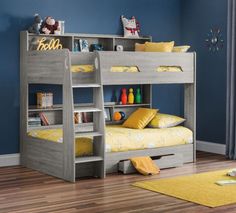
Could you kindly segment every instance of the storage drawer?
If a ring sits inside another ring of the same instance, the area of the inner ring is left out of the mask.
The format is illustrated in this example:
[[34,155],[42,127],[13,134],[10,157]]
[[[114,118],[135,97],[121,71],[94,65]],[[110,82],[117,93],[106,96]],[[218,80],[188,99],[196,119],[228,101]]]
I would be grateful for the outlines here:
[[[159,156],[155,157],[157,158],[156,160],[154,156],[153,159],[153,160],[160,169],[167,168],[175,167],[179,167],[183,165],[183,155],[181,154],[172,154],[174,155]],[[136,170],[133,166],[130,160],[123,160],[125,161],[120,161],[118,166],[120,171],[125,174],[136,173]]]

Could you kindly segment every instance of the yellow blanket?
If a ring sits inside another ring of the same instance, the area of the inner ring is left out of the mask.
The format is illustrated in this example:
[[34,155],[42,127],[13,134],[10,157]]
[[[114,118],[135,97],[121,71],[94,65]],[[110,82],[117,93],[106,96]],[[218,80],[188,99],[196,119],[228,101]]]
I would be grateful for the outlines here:
[[[191,130],[181,126],[169,128],[161,129],[146,128],[144,129],[133,129],[127,128],[120,126],[106,126],[106,152],[118,152],[136,150],[169,146],[192,143],[192,134]],[[45,130],[33,130],[28,133],[28,135],[34,137],[55,142],[63,142],[63,134],[62,129],[47,129]],[[76,156],[87,155],[92,154],[92,148],[93,144],[92,142],[92,138],[76,138]]]

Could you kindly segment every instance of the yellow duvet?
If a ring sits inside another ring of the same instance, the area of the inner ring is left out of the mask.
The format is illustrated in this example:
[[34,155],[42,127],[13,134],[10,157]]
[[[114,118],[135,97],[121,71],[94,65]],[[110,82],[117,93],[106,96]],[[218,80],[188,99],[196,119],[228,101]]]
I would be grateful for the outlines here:
[[[178,145],[192,143],[192,137],[193,139],[192,131],[186,128],[181,126],[162,129],[147,128],[143,129],[133,129],[127,128],[120,126],[106,126],[106,152],[120,152],[127,151],[144,149],[161,147]],[[28,135],[34,137],[55,142],[62,142],[62,129],[49,129],[45,130],[33,130],[28,133]],[[91,138],[76,138],[76,148],[75,152],[76,156],[91,155],[93,146]]]

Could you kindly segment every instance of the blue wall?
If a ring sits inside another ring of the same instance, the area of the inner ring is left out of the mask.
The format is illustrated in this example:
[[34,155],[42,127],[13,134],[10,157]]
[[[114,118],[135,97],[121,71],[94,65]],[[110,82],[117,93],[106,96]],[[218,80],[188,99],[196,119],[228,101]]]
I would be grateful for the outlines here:
[[[221,143],[225,143],[226,97],[226,52],[227,40],[226,42],[227,34],[227,0],[182,0],[181,13],[182,14],[181,21],[182,43],[186,43],[191,45],[193,50],[197,51],[197,139],[210,142]],[[221,28],[224,41],[224,46],[222,50],[214,53],[207,50],[205,43],[205,39],[207,38],[207,34],[211,28]]]
[[[94,0],[69,0],[65,1],[61,0],[34,1],[30,0],[0,0],[0,32],[1,48],[0,52],[1,64],[0,91],[1,103],[0,108],[1,112],[0,133],[1,137],[0,146],[0,154],[14,153],[19,152],[19,34],[20,30],[25,30],[32,20],[32,16],[38,12],[42,17],[50,15],[57,19],[66,20],[66,32],[90,33],[121,34],[122,32],[119,18],[121,14],[129,16],[133,15],[137,16],[141,24],[142,34],[147,35],[152,35],[154,41],[175,40],[178,44],[180,41],[180,0],[102,0],[98,1]],[[181,87],[173,85],[171,86],[155,86],[153,90],[155,94],[153,102],[155,107],[157,107],[164,111],[177,114],[181,114],[182,110],[181,108],[182,104],[180,96],[181,92]]]

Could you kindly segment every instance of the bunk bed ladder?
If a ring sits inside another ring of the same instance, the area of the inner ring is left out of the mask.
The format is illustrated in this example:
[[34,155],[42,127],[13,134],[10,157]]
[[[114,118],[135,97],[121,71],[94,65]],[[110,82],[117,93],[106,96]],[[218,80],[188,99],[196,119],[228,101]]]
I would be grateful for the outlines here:
[[75,127],[75,138],[86,137],[93,137],[93,155],[84,157],[75,157],[75,166],[77,177],[84,176],[92,176],[96,177],[105,178],[105,159],[104,161],[105,155],[105,129],[104,110],[103,91],[103,87],[101,81],[101,72],[97,69],[94,73],[94,83],[72,85],[72,89],[85,88],[91,88],[93,91],[93,103],[86,107],[75,107],[74,112],[93,113],[93,127],[88,129],[84,131],[84,127],[82,131],[78,126],[77,130]]

